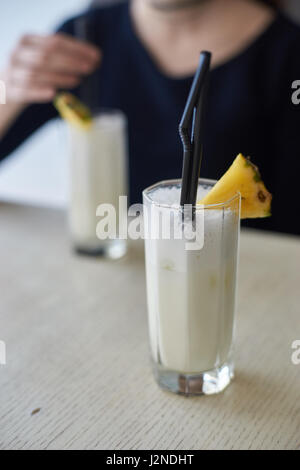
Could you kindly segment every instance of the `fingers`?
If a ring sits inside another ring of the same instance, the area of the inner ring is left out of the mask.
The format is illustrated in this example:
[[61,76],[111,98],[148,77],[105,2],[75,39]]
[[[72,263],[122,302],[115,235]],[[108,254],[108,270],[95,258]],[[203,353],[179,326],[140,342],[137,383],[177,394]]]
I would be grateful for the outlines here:
[[56,94],[56,90],[52,88],[46,87],[39,87],[35,86],[34,88],[28,88],[24,89],[23,87],[11,86],[9,92],[9,98],[11,102],[18,103],[28,104],[33,103],[44,103],[51,102],[54,98]]
[[30,88],[36,85],[39,86],[48,86],[58,88],[68,88],[72,89],[79,85],[80,79],[78,76],[70,74],[55,72],[36,72],[27,68],[23,67],[18,67],[13,70],[10,75],[10,79],[13,85],[18,87],[23,86]]
[[94,45],[90,43],[82,41],[65,34],[61,33],[50,36],[28,35],[23,36],[20,41],[22,45],[26,46],[30,46],[41,47],[48,50],[48,52],[55,52],[60,50],[68,53],[72,55],[77,55],[83,59],[87,59],[89,61],[96,62],[100,60],[101,54],[100,50]]
[[100,61],[101,55],[100,50],[92,44],[84,41],[80,41],[67,35],[61,34],[57,34],[50,39],[50,47],[53,47],[55,49],[57,43],[59,43],[59,47],[67,53],[80,56],[83,59],[85,59],[95,64]]
[[101,51],[95,46],[85,42],[77,40],[64,34],[57,34],[50,36],[28,35],[23,36],[20,40],[11,56],[10,63],[8,68],[9,84],[8,91],[9,95],[13,101],[21,101],[26,103],[35,102],[44,102],[51,101],[54,97],[58,89],[63,88],[71,89],[78,86],[83,77],[91,73],[98,67],[101,60]]
[[84,61],[74,56],[70,56],[59,51],[53,55],[49,55],[46,50],[35,49],[31,47],[26,49],[26,47],[19,53],[12,56],[12,65],[16,67],[28,68],[28,69],[37,73],[42,72],[54,72],[79,75],[77,76],[88,74],[94,70],[94,66],[90,62]]
[[100,60],[101,54],[99,50],[94,46],[86,44],[63,35],[48,36],[50,37],[36,36],[26,36],[22,38],[18,46],[12,55],[11,62],[13,66],[18,66],[29,67],[37,72],[42,70],[47,71],[83,75],[91,73],[98,65]]

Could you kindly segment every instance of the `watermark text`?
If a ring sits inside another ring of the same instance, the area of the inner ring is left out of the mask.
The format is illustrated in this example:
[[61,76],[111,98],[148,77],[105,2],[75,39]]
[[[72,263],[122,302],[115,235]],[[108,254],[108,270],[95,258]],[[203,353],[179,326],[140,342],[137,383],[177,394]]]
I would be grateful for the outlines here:
[[292,354],[291,356],[291,360],[294,365],[300,365],[300,340],[294,340],[291,346],[292,349],[295,350]]
[[6,346],[5,342],[0,340],[0,365],[6,365]]
[[0,80],[0,104],[6,104],[6,86],[4,81]]
[[119,196],[119,208],[109,203],[100,204],[96,210],[96,216],[100,218],[96,227],[96,232],[97,238],[101,240],[110,239],[128,239],[135,240],[142,239],[183,241],[185,250],[189,251],[194,250],[202,250],[204,242],[204,212],[202,204],[197,206],[197,210],[190,205],[180,207],[175,205],[165,206],[155,206],[153,203],[148,206],[141,204],[134,204],[127,209],[127,196]]

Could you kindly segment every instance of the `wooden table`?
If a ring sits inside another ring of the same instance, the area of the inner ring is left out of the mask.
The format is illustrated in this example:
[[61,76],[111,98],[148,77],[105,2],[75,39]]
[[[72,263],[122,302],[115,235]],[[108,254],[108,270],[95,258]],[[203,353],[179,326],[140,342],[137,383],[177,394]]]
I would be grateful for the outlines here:
[[186,398],[160,390],[153,379],[149,364],[143,254],[138,244],[124,260],[110,262],[75,256],[71,252],[63,213],[51,210],[0,204],[0,287],[0,339],[7,343],[7,365],[0,368],[0,449],[190,449],[300,449],[300,365],[294,365],[291,360],[293,340],[300,339],[300,238],[251,232],[242,233],[236,348],[236,379],[225,392],[217,396]]

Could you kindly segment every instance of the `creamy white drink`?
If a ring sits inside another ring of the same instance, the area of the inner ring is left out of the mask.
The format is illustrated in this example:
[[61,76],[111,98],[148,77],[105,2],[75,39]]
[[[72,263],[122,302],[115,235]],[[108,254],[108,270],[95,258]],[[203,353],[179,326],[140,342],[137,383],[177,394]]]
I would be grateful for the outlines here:
[[[105,112],[94,116],[90,129],[81,129],[70,125],[71,173],[71,187],[70,218],[71,234],[75,245],[79,250],[92,252],[107,247],[112,247],[114,241],[108,240],[99,240],[96,234],[97,219],[96,210],[99,204],[108,203],[114,205],[118,221],[119,196],[127,194],[128,190],[127,185],[126,124],[124,116],[118,112]],[[125,241],[116,240],[120,250],[120,243],[124,248]]]
[[[198,374],[218,369],[229,363],[233,332],[239,224],[239,201],[237,197],[236,203],[226,207],[206,209],[195,212],[195,218],[199,220],[199,225],[196,229],[204,233],[204,244],[201,250],[186,251],[186,239],[177,240],[150,239],[145,239],[148,312],[151,350],[154,363],[166,371],[175,371],[182,374]],[[154,186],[143,199],[147,207],[163,215],[170,210],[168,206],[178,203],[180,196],[180,186],[175,184]],[[208,183],[198,189],[198,199],[201,199],[212,185]],[[182,213],[179,209],[175,211],[174,225],[182,226]]]

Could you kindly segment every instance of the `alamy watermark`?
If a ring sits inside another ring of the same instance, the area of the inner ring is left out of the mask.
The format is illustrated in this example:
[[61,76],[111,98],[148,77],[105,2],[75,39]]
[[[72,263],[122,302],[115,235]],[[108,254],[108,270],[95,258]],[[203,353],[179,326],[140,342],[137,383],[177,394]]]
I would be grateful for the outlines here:
[[6,104],[6,86],[4,81],[0,80],[0,104]]
[[291,346],[292,349],[295,350],[292,354],[291,357],[291,362],[295,365],[300,365],[300,340],[294,340]]
[[100,219],[96,227],[96,235],[99,240],[114,239],[127,239],[136,240],[140,239],[163,240],[183,240],[185,244],[185,249],[189,251],[202,249],[204,244],[204,210],[202,205],[198,205],[196,210],[190,205],[186,205],[182,208],[177,205],[164,206],[135,204],[128,208],[127,203],[127,196],[119,196],[119,208],[109,203],[101,204],[97,207],[96,214]]
[[291,87],[293,91],[294,90],[291,97],[292,103],[295,105],[299,105],[300,103],[300,80],[294,80]]
[[6,365],[6,346],[5,342],[0,340],[0,365]]

